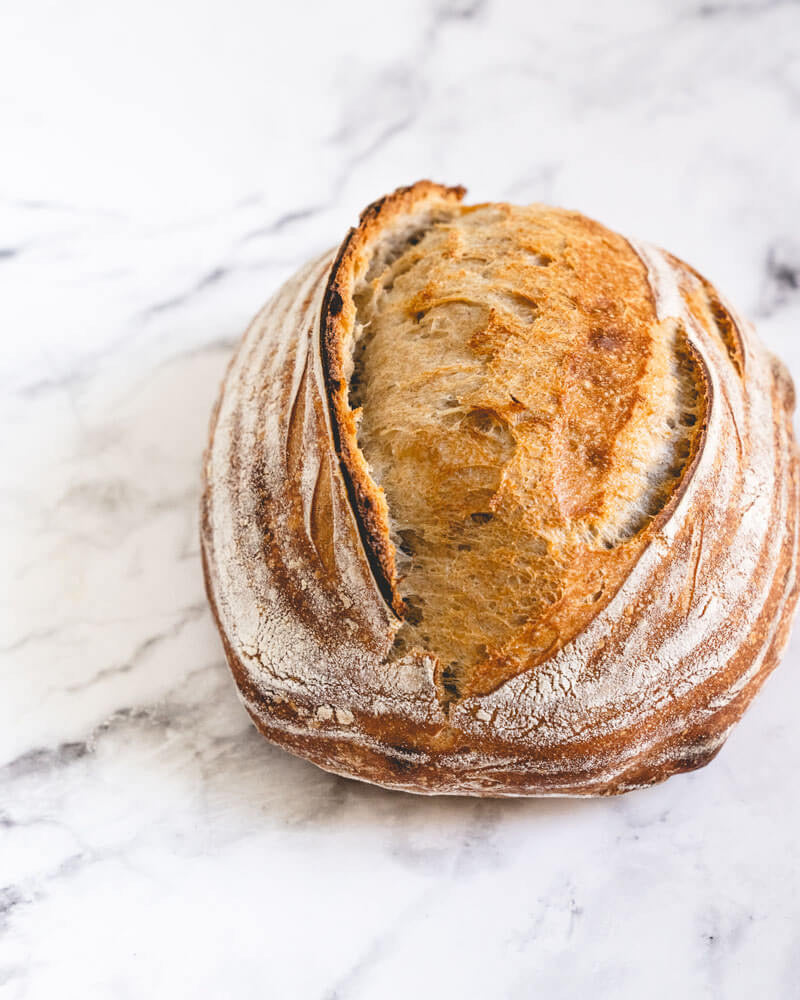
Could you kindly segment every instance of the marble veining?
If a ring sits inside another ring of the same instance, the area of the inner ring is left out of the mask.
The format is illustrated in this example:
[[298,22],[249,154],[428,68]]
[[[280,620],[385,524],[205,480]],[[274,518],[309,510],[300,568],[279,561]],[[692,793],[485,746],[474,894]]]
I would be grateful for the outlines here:
[[0,524],[0,998],[270,997],[345,1000],[441,995],[468,998],[798,997],[800,977],[800,803],[795,789],[800,747],[800,637],[715,761],[703,771],[613,801],[497,801],[413,798],[333,777],[268,745],[254,731],[236,697],[204,597],[197,536],[199,470],[211,406],[234,345],[257,308],[301,263],[333,246],[367,200],[423,176],[468,186],[470,199],[544,200],[580,209],[624,233],[667,247],[695,265],[731,298],[800,380],[800,5],[794,0],[611,0],[540,5],[503,0],[412,0],[401,9],[362,2],[279,5],[248,2],[69,4],[8,0],[0,11],[0,115],[4,142],[0,173]]

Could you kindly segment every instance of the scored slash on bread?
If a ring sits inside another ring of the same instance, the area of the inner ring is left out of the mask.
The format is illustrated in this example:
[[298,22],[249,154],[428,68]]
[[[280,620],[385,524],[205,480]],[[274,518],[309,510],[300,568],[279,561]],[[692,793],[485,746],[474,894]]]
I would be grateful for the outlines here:
[[778,660],[796,599],[797,453],[791,430],[792,380],[708,282],[681,261],[655,248],[629,241],[577,213],[542,206],[462,205],[464,190],[422,181],[370,205],[337,251],[303,268],[257,316],[231,364],[214,417],[206,462],[201,534],[208,593],[243,701],[265,736],[331,771],[411,791],[486,795],[612,794],[707,763]]

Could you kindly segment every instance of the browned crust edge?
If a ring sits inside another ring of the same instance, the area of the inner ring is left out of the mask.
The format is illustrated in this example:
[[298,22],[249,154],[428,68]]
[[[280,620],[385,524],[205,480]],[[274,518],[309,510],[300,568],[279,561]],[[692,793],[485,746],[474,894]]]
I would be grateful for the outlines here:
[[403,615],[403,601],[398,591],[394,547],[390,539],[389,513],[382,489],[372,479],[365,459],[358,445],[356,419],[349,405],[344,352],[345,344],[355,321],[353,294],[359,268],[368,258],[371,246],[396,220],[431,207],[459,204],[467,191],[463,186],[446,187],[425,179],[400,189],[370,204],[361,214],[358,226],[349,230],[334,259],[322,302],[320,321],[320,342],[324,377],[331,420],[332,436],[349,497],[355,511],[363,545],[373,570],[376,582],[386,602],[399,617]]

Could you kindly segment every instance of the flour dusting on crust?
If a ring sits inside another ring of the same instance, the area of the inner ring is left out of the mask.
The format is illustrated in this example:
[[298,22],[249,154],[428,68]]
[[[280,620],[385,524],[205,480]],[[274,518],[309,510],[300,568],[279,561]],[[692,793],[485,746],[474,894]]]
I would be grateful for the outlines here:
[[[201,533],[208,592],[243,702],[260,729],[272,740],[334,772],[416,792],[488,795],[543,794],[606,794],[644,785],[709,761],[775,664],[785,644],[797,591],[798,484],[796,450],[791,431],[790,380],[726,304],[744,359],[741,372],[731,360],[730,347],[698,306],[703,289],[701,278],[678,260],[644,243],[630,244],[646,270],[658,318],[678,324],[703,371],[708,395],[702,444],[674,502],[654,520],[649,543],[612,600],[575,638],[548,659],[489,693],[442,704],[432,655],[410,655],[396,661],[389,654],[400,623],[376,581],[334,442],[320,341],[324,297],[338,258],[331,252],[300,270],[256,317],[231,363],[214,418],[206,461]],[[360,232],[364,250],[411,211],[406,201],[387,204]],[[438,196],[426,188],[416,201]]]

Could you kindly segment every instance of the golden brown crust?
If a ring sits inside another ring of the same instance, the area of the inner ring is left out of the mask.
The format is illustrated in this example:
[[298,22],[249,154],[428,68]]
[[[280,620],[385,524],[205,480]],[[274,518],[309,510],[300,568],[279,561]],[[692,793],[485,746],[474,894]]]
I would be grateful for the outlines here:
[[[485,795],[618,793],[708,763],[775,665],[786,642],[797,594],[798,460],[792,429],[793,387],[787,373],[708,283],[683,263],[648,246],[633,245],[657,321],[681,323],[704,392],[702,423],[677,487],[637,544],[636,558],[620,569],[613,598],[582,620],[571,610],[558,632],[578,631],[534,666],[514,673],[489,692],[477,684],[450,702],[443,698],[433,658],[414,652],[398,659],[392,654],[402,612],[386,501],[355,453],[358,428],[347,420],[346,367],[348,303],[359,267],[388,230],[407,231],[429,211],[457,206],[464,192],[424,183],[370,209],[360,234],[292,279],[256,319],[232,363],[214,416],[205,470],[201,533],[207,590],[242,699],[257,725],[268,738],[329,770],[411,792]],[[576,567],[567,587],[577,594],[584,576]]]
[[407,555],[400,592],[408,611],[395,645],[436,655],[443,685],[451,696],[487,693],[553,655],[608,605],[657,528],[656,516],[668,503],[701,444],[706,395],[701,363],[681,334],[658,322],[644,264],[624,239],[578,214],[534,205],[524,209],[502,204],[467,208],[454,205],[438,223],[369,269],[353,296],[358,357],[355,399],[337,419],[350,421],[342,434],[352,452],[367,461],[352,473],[379,482],[391,512],[395,544]]
[[390,541],[388,509],[383,492],[372,479],[357,441],[357,427],[348,403],[348,379],[345,371],[346,339],[355,321],[354,286],[368,263],[372,245],[396,220],[419,216],[424,220],[439,207],[460,202],[466,192],[463,187],[445,187],[429,181],[421,181],[412,186],[403,187],[369,205],[361,214],[358,227],[351,229],[340,246],[328,277],[321,313],[321,349],[335,446],[341,460],[349,495],[358,513],[362,536],[382,593],[398,615],[403,615],[403,602],[398,592],[394,549]]

